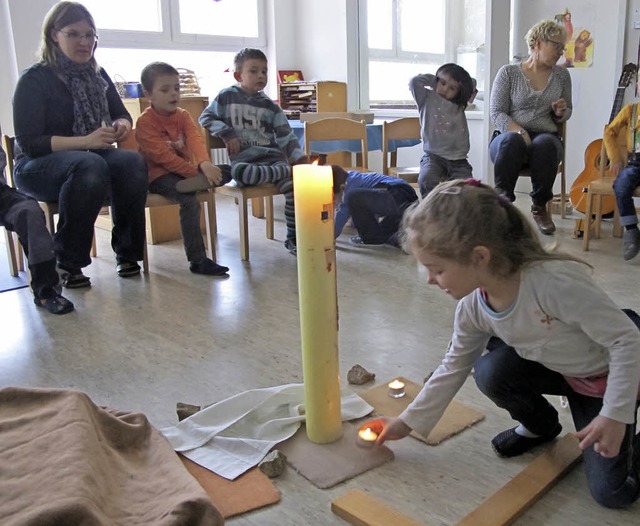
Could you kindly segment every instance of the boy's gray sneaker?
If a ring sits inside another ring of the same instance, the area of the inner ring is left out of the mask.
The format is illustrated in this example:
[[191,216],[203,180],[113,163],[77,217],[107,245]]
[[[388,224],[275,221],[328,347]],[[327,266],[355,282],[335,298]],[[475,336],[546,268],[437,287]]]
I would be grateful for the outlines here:
[[634,229],[625,230],[623,236],[623,257],[625,261],[630,260],[636,256],[640,250],[640,230],[637,228],[632,228]]

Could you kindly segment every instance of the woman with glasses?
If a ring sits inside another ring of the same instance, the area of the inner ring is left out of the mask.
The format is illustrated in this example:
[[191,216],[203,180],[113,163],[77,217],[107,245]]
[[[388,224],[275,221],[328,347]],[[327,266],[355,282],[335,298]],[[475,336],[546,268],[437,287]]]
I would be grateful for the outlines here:
[[57,3],[46,16],[43,26],[41,60],[24,71],[19,78],[14,95],[14,124],[17,146],[14,178],[19,189],[38,200],[59,202],[59,220],[54,239],[54,248],[64,287],[72,288],[89,287],[91,281],[81,270],[91,263],[90,253],[95,220],[104,204],[110,204],[113,223],[112,247],[116,255],[118,276],[125,277],[137,275],[141,271],[138,263],[143,257],[145,226],[144,211],[147,189],[146,163],[137,152],[115,148],[115,143],[126,138],[132,128],[132,122],[110,78],[96,62],[94,55],[98,39],[93,18],[82,4],[67,1]]
[[529,57],[521,63],[505,65],[498,71],[492,87],[490,102],[490,115],[496,129],[489,147],[491,160],[494,164],[495,184],[497,191],[511,200],[515,200],[514,191],[519,173],[525,166],[530,169],[532,189],[530,195],[532,199],[531,213],[540,231],[544,234],[550,235],[556,230],[546,207],[547,202],[553,198],[553,187],[557,173],[557,167],[562,157],[563,147],[558,131],[559,125],[570,118],[572,112],[571,81],[568,71],[557,63],[564,52],[567,36],[566,29],[553,21],[541,21],[533,26],[527,33],[525,37],[529,50]]

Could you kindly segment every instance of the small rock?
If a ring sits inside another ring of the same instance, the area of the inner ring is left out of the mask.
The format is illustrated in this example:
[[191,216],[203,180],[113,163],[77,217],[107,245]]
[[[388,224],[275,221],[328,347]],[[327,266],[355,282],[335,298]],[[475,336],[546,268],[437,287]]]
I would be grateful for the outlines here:
[[360,365],[356,364],[348,371],[347,378],[349,384],[361,385],[371,381],[375,379],[375,374],[369,372]]
[[177,415],[179,422],[191,416],[201,410],[201,407],[199,406],[178,402],[176,406]]
[[263,458],[263,459],[258,465],[259,469],[270,478],[279,477],[285,468],[286,456],[278,450],[273,450]]

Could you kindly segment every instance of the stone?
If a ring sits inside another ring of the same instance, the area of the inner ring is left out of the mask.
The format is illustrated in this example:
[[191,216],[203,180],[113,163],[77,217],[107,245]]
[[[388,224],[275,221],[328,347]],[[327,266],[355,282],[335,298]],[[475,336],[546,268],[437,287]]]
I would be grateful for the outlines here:
[[201,407],[199,406],[178,402],[176,406],[177,415],[179,422],[191,416],[201,410]]
[[360,365],[356,364],[348,371],[347,378],[349,384],[361,385],[374,380],[375,378],[375,374],[369,372]]
[[282,474],[285,467],[286,460],[286,456],[278,450],[273,450],[265,456],[258,466],[261,471],[270,478],[275,478]]

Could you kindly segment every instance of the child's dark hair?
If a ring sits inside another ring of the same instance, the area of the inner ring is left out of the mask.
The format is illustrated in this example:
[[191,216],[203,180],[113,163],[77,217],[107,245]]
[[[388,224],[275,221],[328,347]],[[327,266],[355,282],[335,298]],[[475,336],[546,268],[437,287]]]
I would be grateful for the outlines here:
[[511,203],[497,194],[494,189],[473,179],[463,180],[457,179],[439,184],[428,196],[405,212],[402,224],[403,245],[406,251],[415,253],[426,251],[438,257],[452,260],[462,265],[470,264],[475,246],[484,246],[491,251],[490,271],[502,277],[509,276],[531,263],[543,260],[572,260],[587,264],[567,254],[550,252],[543,248],[533,227],[524,215]]
[[338,165],[331,165],[332,170],[333,182],[333,193],[336,194],[340,192],[342,187],[346,182],[348,175],[346,171],[342,167]]
[[166,75],[174,75],[179,77],[179,73],[176,68],[165,62],[152,62],[143,68],[141,75],[141,82],[143,89],[147,92],[151,93],[153,89],[156,80],[159,76]]
[[448,63],[439,67],[436,73],[436,79],[443,73],[449,75],[454,80],[459,83],[459,89],[455,98],[450,101],[465,109],[475,89],[475,85],[473,80],[467,71],[460,66],[454,63]]
[[252,59],[261,60],[265,62],[268,62],[266,55],[261,50],[254,48],[243,48],[235,55],[234,60],[234,69],[236,73],[240,73],[245,62],[246,61]]

